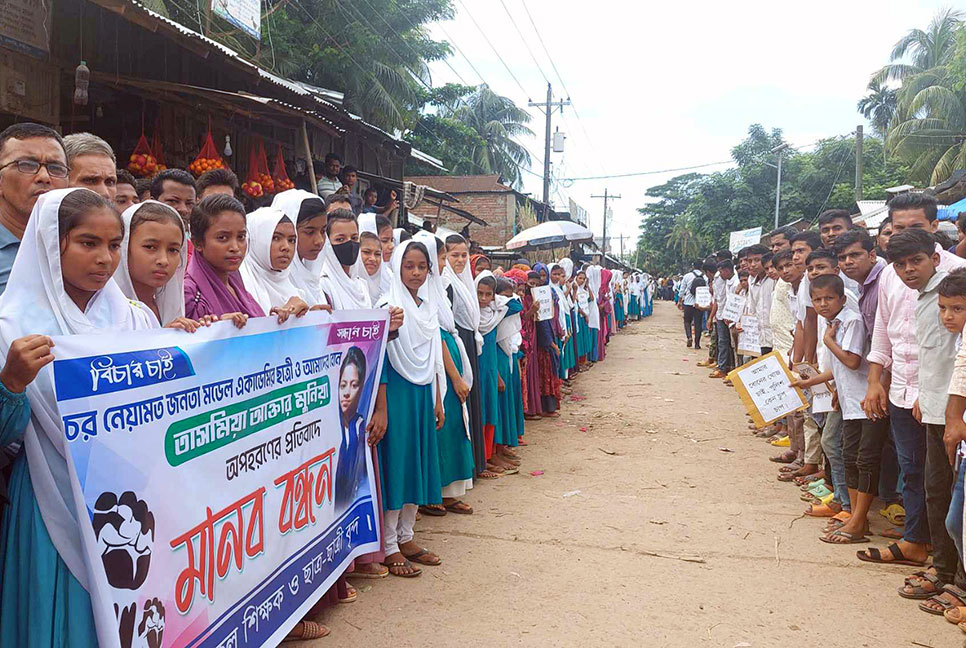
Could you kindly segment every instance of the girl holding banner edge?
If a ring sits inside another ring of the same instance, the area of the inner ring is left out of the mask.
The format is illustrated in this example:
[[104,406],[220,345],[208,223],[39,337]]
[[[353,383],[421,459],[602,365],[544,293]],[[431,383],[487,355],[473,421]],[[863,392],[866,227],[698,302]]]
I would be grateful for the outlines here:
[[[75,516],[66,460],[65,438],[57,409],[51,372],[40,371],[54,359],[50,336],[157,328],[157,319],[144,304],[127,299],[112,277],[120,262],[124,223],[107,201],[88,189],[52,190],[39,198],[31,216],[0,307],[0,343],[7,353],[0,379],[0,446],[16,442],[22,433],[25,451],[16,458],[10,484],[10,504],[0,525],[3,563],[0,567],[0,645],[4,647],[84,646],[109,645],[117,641],[117,618],[107,613],[95,619],[89,592],[100,592],[109,585],[89,573],[80,540],[82,531]],[[176,321],[172,328],[186,328]],[[30,332],[22,327],[29,321]]]

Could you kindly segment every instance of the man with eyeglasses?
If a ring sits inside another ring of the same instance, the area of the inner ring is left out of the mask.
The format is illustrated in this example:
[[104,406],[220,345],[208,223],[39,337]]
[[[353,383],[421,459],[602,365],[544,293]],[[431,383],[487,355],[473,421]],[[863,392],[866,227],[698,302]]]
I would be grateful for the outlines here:
[[49,127],[32,123],[19,123],[11,126],[0,132],[0,294],[5,289],[10,271],[32,210],[39,196],[49,190],[68,187],[69,170],[66,153],[61,135]]

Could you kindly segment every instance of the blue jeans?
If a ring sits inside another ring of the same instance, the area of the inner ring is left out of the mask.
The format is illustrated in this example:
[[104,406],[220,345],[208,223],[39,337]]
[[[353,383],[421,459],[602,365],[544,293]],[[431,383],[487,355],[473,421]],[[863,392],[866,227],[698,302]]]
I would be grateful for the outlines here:
[[964,477],[966,477],[966,465],[961,464],[953,485],[952,497],[946,519],[946,528],[949,534],[956,545],[958,555],[962,556],[963,552],[963,520],[964,498]]
[[831,478],[834,494],[834,500],[841,504],[844,510],[851,511],[851,505],[846,482],[846,474],[843,453],[843,420],[840,411],[834,411],[827,414],[821,437],[821,445],[830,466]]
[[900,471],[893,439],[891,433],[886,438],[882,451],[881,466],[879,476],[878,494],[886,505],[902,503],[901,496],[899,491]]
[[726,373],[734,369],[733,353],[731,346],[731,336],[729,327],[721,320],[715,322],[715,329],[717,340],[717,366],[718,370]]
[[926,437],[925,428],[912,416],[912,410],[898,407],[890,402],[889,407],[891,419],[892,434],[904,483],[902,493],[906,517],[903,539],[908,542],[924,544],[930,543],[931,539],[926,509],[926,499],[924,479],[926,456]]

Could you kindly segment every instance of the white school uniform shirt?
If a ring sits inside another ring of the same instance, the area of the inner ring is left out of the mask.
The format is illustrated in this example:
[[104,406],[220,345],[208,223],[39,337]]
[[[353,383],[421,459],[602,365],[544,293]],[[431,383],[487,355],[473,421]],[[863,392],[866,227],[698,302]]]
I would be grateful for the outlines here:
[[729,295],[733,294],[738,284],[738,279],[736,274],[730,279],[726,280],[719,274],[715,276],[712,289],[714,299],[717,304],[717,309],[715,316],[715,321],[721,321],[723,312],[725,308]]
[[765,275],[761,281],[749,281],[749,312],[755,315],[759,322],[759,338],[762,347],[773,347],[773,341],[770,322],[770,315],[775,285],[775,281]]
[[868,350],[868,340],[860,313],[845,306],[833,320],[840,322],[835,338],[843,350],[861,356],[861,364],[857,370],[848,369],[834,354],[827,352],[831,358],[830,362],[843,420],[861,420],[867,418],[862,409],[861,402],[866,395],[869,366],[866,357]]
[[[820,372],[831,369],[833,356],[824,343],[824,337],[828,324],[826,320],[821,317],[817,317],[817,326],[816,357]],[[850,310],[856,312],[861,316],[858,306],[858,296],[846,287],[845,291],[846,303],[843,310]]]

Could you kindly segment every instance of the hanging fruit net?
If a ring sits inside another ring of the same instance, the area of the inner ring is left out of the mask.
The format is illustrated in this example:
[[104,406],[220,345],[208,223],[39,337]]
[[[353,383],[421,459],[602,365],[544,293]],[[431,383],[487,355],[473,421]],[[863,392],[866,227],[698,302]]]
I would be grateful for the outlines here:
[[137,144],[129,159],[127,170],[137,177],[151,177],[159,171],[158,162],[143,132],[142,133]]
[[273,168],[272,177],[277,192],[280,192],[295,188],[294,182],[291,181],[288,175],[283,157],[282,148],[279,144]]
[[253,145],[250,151],[248,169],[246,180],[242,185],[242,192],[247,196],[251,198],[261,198],[265,193],[264,188],[260,181],[258,170],[257,155],[257,146]]
[[156,126],[155,133],[152,139],[152,144],[151,148],[155,159],[156,167],[156,173],[164,170],[167,168],[164,161],[163,148],[160,132],[161,133],[160,121]]
[[205,172],[214,169],[222,169],[227,168],[214,144],[210,127],[209,126],[202,148],[198,155],[188,168],[196,177],[201,175]]
[[270,173],[267,157],[263,141],[259,139],[257,143],[256,161],[257,167],[258,181],[262,186],[264,192],[269,194],[276,193],[277,190],[273,179]]

